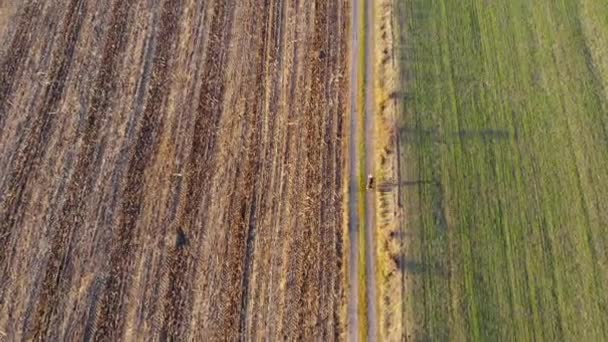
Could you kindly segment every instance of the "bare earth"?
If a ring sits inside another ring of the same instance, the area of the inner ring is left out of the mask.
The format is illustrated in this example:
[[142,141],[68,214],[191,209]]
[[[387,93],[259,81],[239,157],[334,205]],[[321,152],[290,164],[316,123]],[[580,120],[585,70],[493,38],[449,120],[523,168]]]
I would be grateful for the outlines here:
[[349,8],[343,1],[139,0],[25,0],[17,3],[0,30],[0,247],[0,331],[10,340],[230,340],[337,339],[343,334],[340,316],[344,300],[343,275],[343,128],[348,99],[347,51]]
[[[364,124],[365,138],[365,174],[376,174],[375,165],[375,120],[374,55],[375,44],[374,37],[374,0],[365,0],[366,12],[366,29],[365,74],[365,120]],[[372,342],[378,340],[378,325],[377,302],[378,297],[376,259],[377,254],[376,243],[377,228],[375,223],[376,217],[375,209],[376,197],[375,191],[366,191],[366,224],[365,222],[367,248],[366,246],[367,288],[367,297],[368,340]]]

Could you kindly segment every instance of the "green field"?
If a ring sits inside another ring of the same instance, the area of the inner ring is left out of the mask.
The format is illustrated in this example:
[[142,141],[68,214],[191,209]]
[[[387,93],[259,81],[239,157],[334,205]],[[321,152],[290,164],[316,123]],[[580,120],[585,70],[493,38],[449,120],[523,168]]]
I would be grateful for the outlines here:
[[399,49],[404,70],[404,109],[400,131],[404,193],[408,221],[405,234],[411,241],[402,266],[415,280],[409,294],[414,330],[410,331],[418,340],[487,340],[608,341],[608,145],[608,2],[603,0],[398,0]]

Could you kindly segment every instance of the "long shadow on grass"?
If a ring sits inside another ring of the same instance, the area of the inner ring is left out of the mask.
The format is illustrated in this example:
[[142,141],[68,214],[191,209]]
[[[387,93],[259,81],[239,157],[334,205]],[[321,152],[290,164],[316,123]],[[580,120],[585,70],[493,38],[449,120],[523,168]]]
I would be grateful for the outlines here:
[[408,181],[394,182],[388,181],[379,183],[377,187],[377,192],[389,192],[396,187],[405,187],[426,186],[430,186],[437,185],[437,182],[432,180],[416,180],[414,181]]
[[405,271],[416,274],[423,273],[429,273],[444,277],[448,275],[444,267],[440,263],[436,263],[428,265],[412,260],[407,260],[407,259],[403,261],[402,270]]
[[[430,187],[430,190],[434,193],[432,209],[439,235],[447,234],[449,226],[445,204],[445,196],[443,187],[440,181],[436,180],[423,180],[413,180],[397,182],[385,182],[378,184],[377,191],[382,192],[386,192],[397,186],[410,187]],[[441,277],[447,277],[448,273],[445,267],[445,260],[427,260],[423,262],[412,259],[402,254],[391,256],[396,267],[401,273],[418,274],[429,274]],[[395,240],[402,241],[406,239],[415,239],[416,229],[408,232],[400,231],[391,232],[390,238]]]
[[436,128],[400,127],[400,133],[401,139],[405,144],[414,145],[422,145],[432,143],[445,144],[447,145],[459,143],[476,142],[481,142],[484,144],[494,143],[507,141],[513,139],[513,135],[509,130],[488,128],[489,129],[468,129],[450,132],[441,132]]
[[445,195],[445,191],[441,182],[436,180],[417,180],[413,181],[390,182],[390,181],[379,183],[376,189],[377,192],[389,192],[396,187],[412,187],[423,186],[430,187],[430,191],[432,192],[433,206],[434,215],[438,228],[442,233],[447,231],[449,227],[446,210]]
[[447,271],[443,265],[439,262],[427,264],[414,260],[405,257],[401,258],[395,258],[393,259],[395,263],[398,270],[402,273],[415,274],[413,275],[422,274],[430,274],[436,276],[443,277],[447,277]]

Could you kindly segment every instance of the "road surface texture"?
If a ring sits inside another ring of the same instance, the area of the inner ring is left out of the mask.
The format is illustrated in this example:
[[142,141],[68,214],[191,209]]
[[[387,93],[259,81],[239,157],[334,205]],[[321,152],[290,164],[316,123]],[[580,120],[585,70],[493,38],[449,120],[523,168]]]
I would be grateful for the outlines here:
[[[375,46],[374,35],[374,0],[365,0],[366,21],[365,72],[365,120],[364,124],[365,136],[365,175],[375,175],[375,163],[374,159],[376,151],[374,147],[375,114],[374,77],[374,50]],[[376,228],[375,224],[376,216],[375,212],[376,200],[376,190],[366,191],[366,221],[365,225],[366,233],[366,253],[367,295],[368,341],[376,341],[378,337],[377,293],[376,248]]]
[[[358,340],[365,326],[367,330],[367,339],[371,341],[377,340],[378,336],[375,231],[375,190],[362,188],[360,171],[362,166],[366,175],[373,175],[375,166],[374,161],[374,113],[375,101],[373,84],[374,62],[374,35],[373,0],[354,0],[352,4],[351,75],[351,95],[349,161],[349,240],[350,246],[348,310],[348,339],[354,341]],[[361,242],[359,230],[364,228],[365,264],[360,266]],[[365,266],[365,289],[360,288],[360,273]],[[366,302],[364,316],[360,317],[363,313],[359,310],[362,297]],[[359,217],[361,204],[365,213],[365,223]],[[359,193],[365,191],[365,202],[360,203]],[[364,66],[365,75],[359,75],[361,62]],[[363,88],[360,87],[360,80],[363,76]],[[365,159],[360,159],[360,153],[364,153]],[[364,52],[362,57],[360,52],[363,47]],[[359,291],[366,291],[361,296]],[[362,96],[363,103],[358,102]],[[364,33],[364,39],[359,36]],[[359,115],[362,109],[364,115]],[[361,160],[364,165],[360,165]],[[361,151],[362,146],[365,150]]]
[[345,298],[343,283],[343,127],[348,98],[347,46],[350,8],[342,1],[150,0],[22,0],[3,10],[0,23],[0,300],[0,330],[8,340],[145,340],[334,340],[343,335],[340,312]]

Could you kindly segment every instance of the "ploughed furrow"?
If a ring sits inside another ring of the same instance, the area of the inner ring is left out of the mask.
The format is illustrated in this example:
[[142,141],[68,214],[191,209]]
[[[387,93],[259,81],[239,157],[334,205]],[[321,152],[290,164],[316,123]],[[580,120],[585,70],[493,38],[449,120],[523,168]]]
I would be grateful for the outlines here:
[[159,147],[159,137],[165,124],[163,110],[166,106],[167,90],[171,85],[171,52],[175,42],[178,25],[182,12],[183,1],[166,0],[163,5],[158,33],[158,50],[154,56],[149,91],[149,98],[143,113],[143,117],[126,177],[118,223],[112,241],[109,263],[108,279],[103,293],[100,298],[97,327],[95,339],[108,338],[115,340],[123,336],[126,309],[124,309],[125,295],[129,288],[130,278],[134,263],[134,256],[140,231],[138,223],[142,203],[145,196],[146,168],[153,162]]
[[194,128],[189,157],[186,163],[185,184],[178,208],[177,217],[172,230],[176,236],[174,245],[170,247],[166,272],[168,273],[168,287],[163,295],[164,313],[161,336],[173,339],[188,333],[192,310],[193,297],[192,288],[184,285],[193,283],[199,257],[201,244],[208,228],[198,223],[199,218],[206,215],[202,203],[210,203],[209,183],[215,164],[215,153],[217,142],[217,131],[221,115],[225,88],[225,74],[228,61],[227,50],[231,40],[230,30],[234,16],[235,5],[233,1],[215,1],[209,5],[211,12],[209,17],[210,25],[207,41],[206,56],[202,67],[203,73],[198,105],[195,110]]
[[115,4],[111,26],[105,45],[104,54],[95,87],[98,91],[94,93],[85,123],[82,141],[82,147],[78,152],[77,160],[72,177],[65,193],[65,201],[57,218],[50,227],[50,254],[40,292],[32,324],[34,331],[33,335],[35,339],[44,339],[48,338],[49,327],[51,318],[61,303],[72,277],[68,263],[72,263],[75,258],[72,254],[74,230],[78,229],[86,220],[85,207],[92,192],[94,183],[98,174],[98,162],[96,163],[95,153],[104,142],[100,141],[101,126],[109,114],[108,110],[115,86],[116,71],[120,62],[120,53],[126,46],[127,15],[133,2],[119,2]]
[[[283,74],[282,66],[283,60],[281,54],[283,44],[285,25],[283,14],[285,7],[284,0],[269,1],[266,20],[261,70],[263,77],[257,91],[264,94],[254,115],[262,119],[257,121],[255,130],[259,132],[257,139],[257,153],[262,161],[255,164],[255,172],[252,197],[253,204],[250,213],[247,238],[246,252],[244,260],[245,266],[241,296],[241,307],[239,328],[241,337],[254,336],[259,332],[259,320],[265,308],[263,296],[268,292],[263,290],[268,286],[270,256],[265,253],[269,248],[275,248],[270,243],[270,234],[266,233],[265,228],[272,224],[271,220],[275,219],[269,211],[271,207],[272,193],[263,189],[270,189],[273,185],[271,172],[275,172],[278,166],[275,160],[281,157],[273,153],[276,149],[278,142],[270,137],[277,131],[279,111],[280,82],[278,81]],[[261,285],[257,287],[251,285],[256,283]]]
[[[225,81],[236,90],[231,93],[226,93],[218,132],[220,136],[217,152],[217,169],[212,181],[216,184],[212,192],[214,198],[226,198],[225,204],[211,206],[206,224],[208,228],[205,239],[209,245],[219,246],[216,250],[205,248],[202,261],[219,258],[221,265],[209,261],[205,267],[220,267],[227,270],[212,279],[203,295],[209,303],[204,312],[206,316],[202,323],[210,339],[220,339],[224,336],[238,336],[244,326],[241,314],[245,309],[242,294],[248,295],[250,274],[247,274],[248,248],[252,248],[253,236],[248,235],[255,230],[255,213],[257,205],[255,199],[256,163],[263,163],[258,153],[260,141],[260,125],[263,121],[261,110],[264,94],[263,82],[264,48],[268,26],[268,6],[269,0],[259,10],[258,22],[234,22],[232,29],[234,44],[250,52],[249,59],[234,61],[227,73]],[[236,16],[249,16],[255,7],[250,4],[239,4],[236,9]],[[232,146],[226,144],[226,138],[230,135],[239,144]],[[239,155],[239,161],[226,158],[227,154]],[[237,56],[235,49],[228,52],[231,60]],[[248,82],[240,81],[235,78],[240,73]],[[216,215],[223,217],[222,222],[216,221]],[[249,34],[256,39],[247,38],[245,32]],[[225,229],[216,229],[223,224]]]
[[0,204],[0,261],[0,332],[10,340],[332,340],[343,338],[344,273],[343,267],[343,124],[347,101],[346,50],[349,4],[332,1],[238,0],[76,0],[48,2],[33,0],[20,3],[0,39],[10,45],[0,58],[0,106],[4,130],[0,134]]
[[[337,216],[342,210],[340,197],[342,188],[341,159],[338,145],[333,141],[340,141],[341,125],[341,116],[338,109],[341,105],[339,96],[341,81],[340,70],[332,70],[332,66],[339,65],[344,55],[340,56],[345,46],[341,44],[341,37],[344,33],[344,27],[332,24],[340,21],[340,10],[344,5],[339,2],[329,2],[327,10],[318,14],[323,18],[319,23],[322,30],[317,39],[323,42],[319,52],[319,65],[322,69],[322,76],[329,73],[330,77],[321,77],[318,82],[324,86],[318,89],[319,96],[327,101],[326,107],[330,108],[330,115],[324,115],[320,113],[324,123],[322,127],[321,169],[324,174],[322,184],[321,193],[332,193],[332,196],[321,196],[320,208],[321,214],[321,223],[320,252],[323,265],[321,269],[342,269],[342,257],[341,248],[342,232],[334,229],[340,221]],[[325,309],[339,304],[341,299],[339,278],[321,271],[319,276],[321,280],[321,293],[318,304],[321,311],[317,325],[327,320],[334,323],[323,325],[322,340],[339,339],[340,329],[335,328],[340,324],[339,312]],[[333,109],[331,104],[333,100],[336,104]]]
[[[238,240],[233,242],[241,245],[235,252],[235,265],[240,272],[235,272],[234,279],[241,278],[240,297],[240,309],[234,313],[239,315],[238,329],[243,339],[247,336],[248,318],[252,315],[249,311],[252,293],[251,289],[252,281],[253,255],[255,250],[258,221],[263,204],[260,199],[263,179],[264,153],[264,145],[262,141],[263,127],[269,119],[265,114],[265,101],[267,97],[266,78],[268,74],[266,67],[270,62],[268,58],[268,50],[271,45],[271,31],[277,26],[271,21],[275,18],[271,12],[275,1],[266,1],[260,20],[263,24],[259,33],[256,32],[261,41],[257,48],[255,64],[255,81],[256,87],[252,88],[253,95],[257,95],[252,102],[248,121],[252,122],[247,126],[248,136],[242,140],[247,142],[247,161],[242,176],[237,173],[246,183],[242,184],[235,183],[235,187],[244,186],[246,202],[250,203],[248,207],[242,207],[245,211],[241,213],[236,224]],[[239,289],[234,289],[237,295]]]
[[[40,107],[35,109],[35,114],[30,119],[30,125],[20,137],[17,148],[12,157],[9,173],[2,187],[2,191],[0,207],[0,245],[5,246],[0,251],[0,269],[9,268],[5,264],[10,243],[13,233],[17,232],[23,215],[19,210],[27,199],[26,188],[41,158],[45,152],[49,138],[52,133],[55,118],[52,114],[56,112],[62,98],[66,80],[70,71],[76,44],[82,25],[83,16],[79,15],[84,6],[84,0],[71,0],[63,24],[63,32],[62,49],[54,60],[50,72],[52,83],[45,89]],[[0,282],[0,297],[4,292],[4,285]]]
[[7,115],[6,112],[11,103],[10,99],[13,91],[15,81],[19,79],[27,53],[31,46],[33,36],[31,32],[35,27],[39,20],[39,11],[41,6],[36,0],[30,0],[24,3],[21,15],[18,18],[17,29],[12,39],[6,55],[0,66],[0,132],[4,128],[4,124]]
[[[301,238],[307,240],[306,245],[300,246],[298,240],[294,241],[294,248],[300,249],[300,254],[289,261],[295,265],[294,284],[293,291],[289,291],[287,299],[301,308],[298,313],[286,328],[286,333],[295,328],[292,337],[300,340],[321,339],[326,330],[320,318],[326,313],[319,306],[323,288],[321,275],[324,271],[323,266],[322,242],[323,226],[322,218],[323,180],[328,176],[322,168],[322,157],[323,141],[322,126],[325,120],[324,113],[328,100],[325,96],[325,83],[323,79],[331,74],[323,66],[328,53],[326,43],[327,35],[325,23],[327,3],[323,1],[316,1],[311,9],[311,14],[307,21],[314,29],[306,35],[309,45],[303,56],[305,68],[302,77],[304,82],[310,85],[299,99],[304,112],[310,117],[302,117],[302,132],[300,143],[305,147],[300,150],[301,164],[308,166],[303,168],[303,191],[301,201],[295,205],[300,208],[299,223]],[[331,244],[330,240],[325,242]]]

